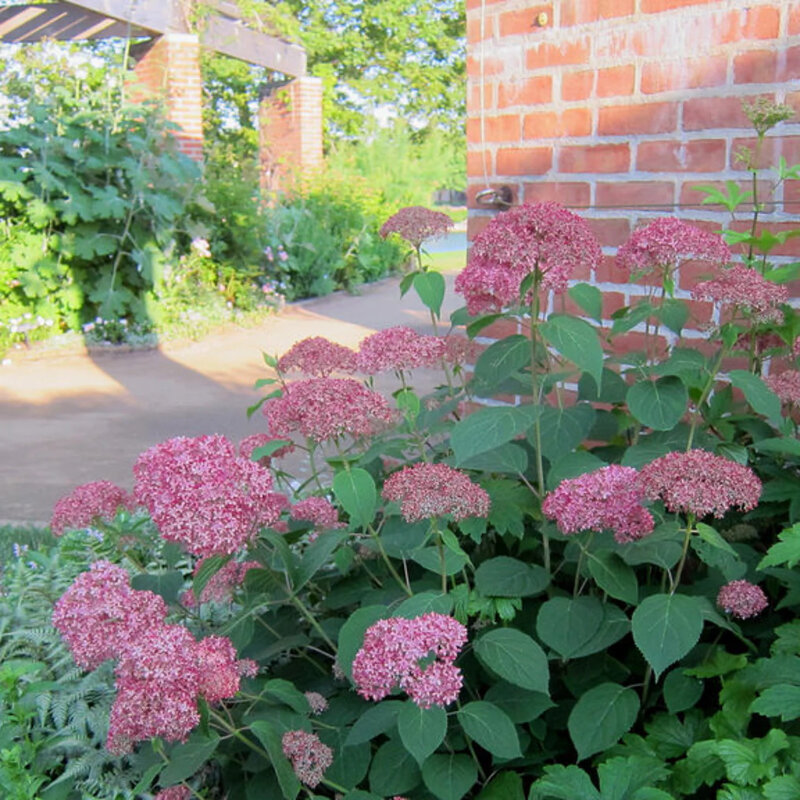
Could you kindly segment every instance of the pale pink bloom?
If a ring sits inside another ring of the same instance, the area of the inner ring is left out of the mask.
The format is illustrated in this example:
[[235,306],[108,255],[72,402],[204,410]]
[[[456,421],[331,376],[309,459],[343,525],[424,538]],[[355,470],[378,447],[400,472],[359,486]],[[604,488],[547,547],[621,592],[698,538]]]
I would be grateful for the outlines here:
[[714,278],[697,284],[692,291],[692,296],[697,299],[708,300],[724,305],[728,305],[751,313],[761,319],[768,320],[781,318],[776,307],[788,300],[788,290],[786,286],[773,283],[765,279],[760,273],[741,264],[736,264],[728,268],[720,270]]
[[770,375],[764,379],[767,385],[780,399],[782,403],[796,405],[800,405],[800,371],[791,369],[774,376]]
[[488,517],[490,501],[488,493],[470,480],[467,475],[444,464],[417,463],[391,475],[385,482],[382,494],[385,499],[399,502],[404,519],[409,522],[450,514],[456,520],[472,517]]
[[311,709],[312,714],[317,715],[322,714],[328,707],[328,701],[323,695],[317,692],[309,691],[304,693]]
[[238,693],[243,670],[250,671],[250,664],[243,665],[238,659],[236,651],[229,638],[218,636],[209,636],[194,644],[194,653],[198,667],[198,693],[210,703],[217,703],[224,699],[232,697]]
[[256,676],[259,671],[259,666],[257,662],[252,659],[241,659],[238,663],[238,668],[241,676],[251,678]]
[[[252,460],[252,454],[257,449],[265,446],[278,439],[265,433],[256,433],[248,436],[241,440],[239,444],[239,453],[242,458]],[[294,444],[288,444],[277,449],[270,456],[257,460],[263,466],[269,466],[272,460],[287,455],[295,450]]]
[[800,358],[800,337],[797,337],[792,344],[792,356],[795,358]]
[[351,373],[356,371],[356,353],[348,347],[332,342],[322,337],[309,337],[293,345],[290,350],[279,359],[277,366],[281,373],[297,370],[309,375],[320,377],[326,377],[335,372]]
[[359,694],[364,698],[378,701],[384,698],[397,688],[407,692],[413,701],[423,708],[439,705],[444,706],[456,700],[462,684],[462,676],[454,662],[467,639],[467,630],[460,622],[445,615],[431,612],[413,619],[395,618],[380,620],[366,630],[363,644],[352,663],[352,675]]
[[314,788],[322,781],[325,770],[330,767],[333,762],[333,751],[319,739],[318,735],[300,730],[284,732],[282,739],[282,749],[284,754],[291,762],[297,778],[305,785]]
[[232,444],[225,437],[217,435],[191,438],[178,437],[151,448],[139,457],[133,469],[136,477],[135,496],[147,508],[164,539],[183,544],[189,552],[203,556],[235,553],[252,541],[259,529],[276,523],[289,501],[282,494],[274,493],[271,475],[267,469],[247,459],[238,457]]
[[654,521],[649,511],[643,507],[644,492],[635,468],[612,465],[561,482],[557,489],[547,495],[542,506],[543,514],[555,520],[560,531],[566,535],[587,531],[612,530],[617,543],[626,543],[642,538],[653,531]]
[[519,296],[522,281],[529,275],[535,275],[537,284],[542,291],[564,292],[574,271],[582,266],[593,270],[601,263],[602,253],[596,238],[584,220],[555,203],[531,203],[516,207],[497,215],[475,239],[470,251],[469,263],[456,279],[455,290],[464,295],[470,315],[501,311],[504,307],[517,305],[528,300]]
[[361,342],[358,354],[358,367],[361,372],[370,375],[386,371],[394,371],[409,370],[420,367],[430,367],[440,362],[445,352],[446,346],[444,340],[440,337],[421,334],[406,326],[397,326],[373,333]]
[[295,431],[317,442],[349,436],[358,437],[374,434],[395,420],[395,416],[384,397],[352,379],[313,378],[293,382],[286,387],[283,396],[269,401],[263,407],[264,416],[268,419],[270,431],[275,436],[284,437]]
[[[242,584],[249,569],[258,568],[262,565],[255,561],[238,562],[232,559],[224,565],[210,578],[201,592],[200,603],[210,602],[225,603],[232,601],[235,589]],[[182,596],[182,602],[190,608],[199,605],[192,589],[190,589]],[[193,575],[197,575],[205,558],[199,560],[195,567]]]
[[478,343],[464,336],[451,334],[445,337],[445,350],[444,359],[448,364],[455,365],[461,365],[475,361],[480,353],[482,348]]
[[761,588],[745,580],[734,580],[723,586],[720,590],[717,597],[717,605],[727,613],[739,619],[747,619],[757,615],[767,608],[768,600]]
[[318,529],[335,529],[343,527],[339,520],[338,511],[328,500],[322,497],[314,496],[303,499],[290,508],[290,516],[294,519],[312,522]]
[[398,235],[412,245],[417,248],[426,240],[439,238],[447,234],[454,224],[452,219],[448,215],[441,212],[433,211],[421,206],[414,206],[401,209],[387,220],[380,229],[380,235],[384,238],[393,233]]
[[153,800],[190,800],[192,793],[190,788],[186,786],[174,786],[160,791],[154,796]]
[[107,660],[121,657],[126,651],[131,641],[135,641],[147,630],[161,626],[167,614],[167,607],[161,597],[149,592],[133,590],[130,585],[130,577],[124,569],[107,561],[99,561],[92,564],[89,570],[80,574],[55,604],[52,622],[67,644],[77,665],[86,670],[94,669]]
[[701,517],[711,514],[719,518],[735,506],[747,512],[756,506],[761,492],[761,482],[750,468],[703,450],[694,449],[687,452],[671,452],[646,465],[641,469],[640,478],[646,496],[651,499],[661,499],[668,510],[675,513],[686,513]]
[[134,506],[133,499],[128,492],[112,483],[104,480],[78,486],[69,494],[59,499],[55,504],[51,521],[51,531],[56,536],[62,535],[66,529],[78,530],[87,528],[97,521],[112,520],[120,508],[130,509]]

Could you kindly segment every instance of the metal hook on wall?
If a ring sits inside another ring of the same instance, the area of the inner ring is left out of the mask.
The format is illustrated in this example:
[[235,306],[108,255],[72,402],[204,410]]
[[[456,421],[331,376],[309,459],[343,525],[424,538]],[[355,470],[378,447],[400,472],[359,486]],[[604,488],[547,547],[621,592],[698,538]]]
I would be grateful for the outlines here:
[[480,205],[487,206],[493,206],[503,208],[507,208],[513,206],[513,196],[511,188],[505,184],[497,188],[487,188],[476,193],[475,198],[475,202]]

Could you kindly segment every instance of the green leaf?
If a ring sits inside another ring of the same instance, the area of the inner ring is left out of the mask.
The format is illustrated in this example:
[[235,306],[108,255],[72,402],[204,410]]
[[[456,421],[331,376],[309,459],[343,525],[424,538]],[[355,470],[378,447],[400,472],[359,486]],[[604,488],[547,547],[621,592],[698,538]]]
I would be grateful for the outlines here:
[[578,382],[578,400],[585,401],[618,404],[624,402],[628,386],[623,378],[617,373],[610,369],[604,367],[602,371],[602,388],[598,392],[597,383],[593,377],[586,372],[581,375]]
[[666,676],[663,687],[664,699],[670,714],[675,714],[693,708],[703,693],[703,683],[695,678],[688,676],[683,670],[677,669],[672,671]]
[[450,443],[454,452],[457,466],[461,466],[471,458],[494,449],[508,442],[527,431],[542,412],[542,407],[528,405],[513,407],[496,407],[482,408],[455,424],[451,432]]
[[541,325],[540,329],[543,337],[551,345],[565,358],[593,377],[597,385],[601,387],[603,363],[603,351],[595,330],[593,326],[581,319],[567,315],[551,315],[547,321]]
[[[601,793],[604,800],[627,800],[634,796],[638,796],[638,792],[668,777],[669,771],[658,758],[634,755],[626,757],[616,757],[607,760],[597,768]],[[665,800],[672,800],[668,794]]]
[[477,768],[472,758],[466,755],[454,754],[446,755],[432,755],[425,763],[422,770],[422,774],[425,785],[439,800],[461,800],[475,783],[477,779]]
[[219,742],[219,736],[213,732],[210,736],[203,736],[195,731],[186,743],[175,746],[170,753],[170,762],[162,771],[159,779],[162,785],[170,785],[177,784],[192,776],[214,754]]
[[435,705],[428,709],[422,709],[409,699],[404,704],[397,717],[397,724],[400,738],[404,746],[420,766],[437,749],[444,739],[447,729],[447,715],[443,707]]
[[761,440],[753,443],[752,446],[756,451],[763,453],[771,453],[796,457],[800,457],[800,440],[794,438],[782,437],[776,437]]
[[525,800],[523,789],[521,776],[516,772],[502,772],[494,776],[481,792],[475,800]]
[[299,561],[295,574],[295,583],[293,587],[296,593],[311,580],[314,576],[324,565],[329,564],[333,553],[340,544],[348,538],[348,533],[330,530],[325,532],[307,547]]
[[401,517],[392,517],[387,519],[380,533],[381,542],[386,552],[390,557],[405,559],[409,558],[424,545],[429,536],[430,521],[423,521],[412,525],[407,523]]
[[550,765],[545,767],[545,776],[536,781],[531,788],[529,800],[539,800],[539,798],[554,798],[558,800],[602,800],[601,796],[593,784],[588,774],[582,769],[576,766]]
[[784,530],[778,536],[779,541],[770,547],[766,554],[759,563],[757,569],[762,570],[771,567],[785,565],[791,569],[800,563],[800,523],[796,523],[790,528]]
[[618,335],[629,331],[641,322],[645,320],[652,314],[653,310],[652,305],[647,301],[640,301],[637,305],[620,309],[612,314],[614,321],[612,327],[612,335]]
[[434,313],[438,319],[441,313],[441,308],[445,293],[445,282],[444,278],[440,273],[433,271],[428,271],[424,272],[417,272],[413,279],[413,285],[416,292],[423,304]]
[[333,481],[333,490],[336,497],[350,517],[352,525],[359,528],[364,528],[372,522],[376,511],[377,492],[374,480],[366,470],[355,467],[337,473]]
[[525,689],[548,694],[549,670],[546,656],[537,643],[529,636],[514,628],[497,628],[480,637],[474,644],[474,651],[479,661],[498,676],[513,684]]
[[689,310],[685,301],[678,299],[665,299],[662,304],[661,308],[656,311],[656,315],[669,330],[679,335],[689,318]]
[[800,778],[793,775],[782,775],[772,779],[761,787],[765,800],[797,800],[800,796]]
[[600,550],[588,553],[587,565],[590,573],[598,586],[610,596],[629,604],[634,605],[638,602],[638,585],[635,573],[616,552],[609,550]]
[[178,594],[183,587],[185,580],[182,573],[176,570],[150,574],[142,573],[133,576],[131,580],[132,588],[143,591],[149,591],[159,595],[169,604],[173,603],[177,600]]
[[644,599],[632,616],[632,630],[635,643],[653,669],[656,681],[666,668],[687,654],[695,645],[699,639],[703,625],[703,617],[694,598],[679,594],[657,594]]
[[602,293],[596,286],[585,283],[579,283],[572,286],[568,291],[570,298],[584,311],[595,320],[599,322],[602,320],[602,306],[603,298]]
[[349,792],[344,796],[343,800],[383,800],[383,798],[373,793],[360,790],[356,790]]
[[668,376],[652,381],[648,380],[640,381],[629,388],[626,398],[631,414],[642,424],[655,430],[670,430],[678,423],[686,411],[688,396],[687,388],[678,377]]
[[[595,418],[595,409],[587,403],[579,403],[575,406],[562,408],[544,407],[540,417],[540,434],[542,455],[551,462],[558,460],[582,443],[592,428]],[[529,432],[528,437],[532,445],[536,447],[536,442],[533,432]]]
[[779,684],[765,689],[760,695],[750,706],[751,712],[760,714],[769,717],[779,717],[785,722],[797,719],[800,715],[800,686],[784,684]]
[[637,541],[626,544],[618,553],[629,565],[654,564],[669,570],[681,559],[683,534],[675,523],[665,523],[658,526],[652,534]]
[[521,723],[533,721],[555,705],[546,694],[524,690],[504,681],[497,681],[492,684],[485,695],[485,699],[501,709],[515,723]]
[[453,606],[453,600],[451,596],[431,591],[416,594],[403,601],[392,613],[392,617],[401,617],[412,619],[425,614],[433,612],[447,615],[451,613]]
[[290,681],[283,679],[271,679],[265,683],[262,689],[262,694],[278,701],[290,707],[299,714],[308,714],[311,710],[307,699],[304,694],[297,689]]
[[639,711],[640,704],[637,692],[615,683],[603,683],[584,693],[573,708],[568,719],[568,730],[580,760],[611,747],[631,728]]
[[502,535],[508,533],[520,539],[525,535],[525,516],[534,514],[536,509],[531,492],[521,482],[502,479],[484,480],[482,484],[490,497],[490,508],[488,520],[497,533]]
[[756,413],[761,414],[775,427],[780,427],[782,421],[780,400],[767,386],[761,378],[745,370],[730,370],[729,377],[731,384],[742,391],[750,405]]
[[492,388],[497,386],[503,381],[525,367],[530,366],[531,356],[531,341],[526,337],[520,334],[515,334],[494,343],[481,353],[475,365],[474,379]]
[[367,709],[353,725],[346,739],[345,745],[357,745],[371,740],[380,735],[388,732],[395,726],[399,712],[404,706],[404,702],[396,700],[386,700]]
[[420,783],[420,772],[416,762],[412,756],[399,741],[391,740],[382,745],[375,754],[369,773],[369,785],[371,791],[383,797],[401,794],[411,790]]
[[528,453],[523,447],[513,442],[509,442],[493,449],[469,459],[460,465],[461,468],[489,473],[500,473],[523,474],[528,470]]
[[458,719],[465,733],[482,747],[499,758],[506,759],[516,758],[522,756],[518,735],[513,722],[502,710],[490,702],[482,701],[476,701],[465,704],[458,712]]
[[570,658],[584,646],[598,631],[604,616],[602,603],[595,597],[582,597],[574,598],[556,597],[542,604],[537,617],[536,630],[539,639],[565,659]]
[[282,744],[280,735],[270,723],[264,720],[257,720],[250,725],[250,729],[264,747],[268,754],[285,800],[295,800],[301,789],[301,785],[291,765],[282,750]]
[[549,583],[549,578],[545,569],[538,565],[531,565],[514,558],[503,556],[497,556],[482,563],[475,572],[475,587],[482,595],[494,597],[529,597],[544,591]]
[[[441,557],[437,547],[431,546],[417,551],[412,555],[412,559],[418,564],[428,570],[435,573],[441,573]],[[468,562],[469,558],[465,555],[460,555],[445,547],[444,556],[444,570],[446,575],[452,575],[462,570]]]
[[398,410],[400,410],[407,421],[413,425],[417,418],[421,409],[421,402],[419,397],[412,389],[405,389],[399,391],[395,396],[395,400]]
[[339,666],[348,678],[352,680],[352,663],[358,651],[362,647],[366,630],[377,621],[389,616],[389,610],[384,606],[373,605],[357,609],[342,626],[339,632],[337,658]]
[[677,347],[672,350],[668,359],[654,367],[652,372],[657,376],[678,376],[690,382],[696,381],[706,368],[706,358],[699,351],[689,348],[681,348]]
[[547,475],[547,489],[554,490],[564,480],[576,477],[608,465],[596,456],[588,452],[580,450],[565,455],[553,463]]
[[595,635],[573,655],[573,658],[581,658],[595,653],[602,652],[628,634],[630,630],[630,621],[622,610],[608,601],[603,606],[604,618]]

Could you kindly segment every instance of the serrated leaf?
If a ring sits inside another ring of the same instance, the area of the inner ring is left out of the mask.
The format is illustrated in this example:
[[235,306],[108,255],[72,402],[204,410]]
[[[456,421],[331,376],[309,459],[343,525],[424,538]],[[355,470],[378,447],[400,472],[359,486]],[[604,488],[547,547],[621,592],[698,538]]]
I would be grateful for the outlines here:
[[443,707],[435,705],[428,709],[422,709],[409,699],[403,705],[397,716],[397,724],[400,738],[404,746],[420,766],[437,749],[444,739],[447,729],[447,715]]
[[271,679],[265,683],[262,689],[262,693],[266,696],[274,699],[288,706],[298,713],[303,714],[308,714],[311,710],[307,699],[304,693],[300,692],[290,681],[283,679]]
[[476,800],[525,800],[523,791],[522,780],[519,774],[515,772],[503,772],[494,776],[477,797]]
[[348,538],[348,534],[343,532],[330,530],[317,537],[305,550],[297,565],[295,576],[295,582],[293,588],[296,593],[311,580],[322,567],[331,563],[331,557],[338,546]]
[[573,655],[573,658],[582,658],[595,653],[602,652],[628,634],[630,630],[630,621],[622,610],[610,602],[605,602],[603,606],[603,620],[595,635]]
[[142,573],[135,575],[131,578],[131,587],[137,590],[149,591],[159,595],[169,604],[173,603],[177,600],[178,594],[183,587],[185,580],[182,573],[176,570],[171,570],[163,572],[150,574]]
[[423,766],[422,771],[423,780],[428,790],[440,800],[461,800],[475,783],[477,779],[477,768],[472,758],[466,755],[455,754],[437,755],[430,756]]
[[507,556],[497,556],[482,563],[475,572],[475,587],[482,595],[494,597],[527,597],[543,592],[549,583],[549,578],[545,569],[537,565],[532,565]]
[[541,334],[550,345],[566,359],[592,376],[598,386],[602,386],[603,354],[602,347],[594,327],[585,321],[573,316],[556,314],[551,316],[540,327]]
[[663,687],[664,699],[670,713],[675,714],[693,708],[703,693],[703,683],[695,678],[688,676],[683,670],[677,669],[672,671],[666,676]]
[[453,600],[451,596],[431,591],[416,594],[403,601],[392,613],[392,617],[401,617],[412,619],[427,613],[433,612],[447,615],[451,613],[453,606]]
[[638,382],[629,388],[626,398],[631,413],[641,424],[658,431],[670,430],[678,423],[686,411],[688,396],[687,388],[678,377],[668,376],[654,381],[646,380]]
[[395,700],[385,700],[374,706],[369,708],[356,720],[347,737],[345,745],[355,745],[369,741],[380,735],[389,731],[395,726],[399,712],[404,705],[403,701]]
[[457,717],[465,733],[482,747],[501,759],[509,759],[518,757],[522,755],[516,728],[505,712],[490,702],[482,701],[475,701],[466,704],[458,711]]
[[250,729],[264,747],[268,754],[285,800],[295,800],[301,789],[301,785],[291,765],[282,750],[281,737],[271,724],[263,720],[257,720],[250,725]]
[[412,756],[399,741],[391,740],[382,745],[375,754],[369,772],[369,782],[370,790],[383,797],[391,796],[408,792],[418,785],[420,781],[420,772],[416,762]]
[[[542,456],[552,462],[561,458],[582,443],[592,428],[595,418],[595,409],[587,403],[579,403],[575,406],[562,408],[544,406],[541,414],[539,424]],[[536,444],[535,437],[529,432],[529,440],[535,448]]]
[[352,525],[361,528],[368,526],[374,518],[377,500],[377,491],[374,479],[365,469],[354,467],[337,473],[333,481],[333,490],[336,497],[350,517]]
[[490,387],[498,386],[503,381],[520,370],[530,365],[531,357],[531,343],[528,338],[520,334],[516,334],[504,338],[494,343],[481,353],[475,364],[474,379]]
[[587,553],[587,566],[592,577],[600,588],[610,596],[629,604],[634,605],[638,602],[638,585],[635,573],[616,552],[609,550],[600,550]]
[[545,767],[545,775],[533,784],[528,800],[539,800],[539,798],[554,798],[558,800],[602,800],[601,796],[593,784],[588,774],[582,769],[574,765],[565,766],[561,765],[550,765]]
[[434,313],[437,318],[440,318],[441,308],[445,293],[445,282],[444,278],[440,273],[433,271],[426,271],[424,272],[417,272],[413,279],[413,285],[416,292],[423,304]]
[[568,293],[571,299],[585,312],[596,321],[600,322],[602,319],[602,306],[603,298],[602,293],[596,286],[586,283],[578,283],[569,288]]
[[780,684],[766,688],[750,706],[750,711],[769,717],[779,717],[785,722],[797,719],[800,715],[800,686],[785,684]]
[[616,743],[632,726],[638,713],[640,705],[638,695],[632,690],[615,683],[602,683],[584,693],[573,708],[568,719],[568,730],[580,760],[606,749]]
[[495,681],[485,694],[485,699],[501,709],[515,724],[529,722],[537,718],[546,711],[556,706],[548,696],[542,693],[525,690],[504,681]]
[[785,565],[791,569],[800,563],[800,522],[778,534],[779,541],[770,547],[766,554],[759,563],[757,569],[762,570],[771,567]]
[[161,772],[159,780],[164,785],[171,785],[180,783],[194,774],[213,754],[216,750],[219,742],[219,736],[213,732],[209,737],[194,732],[188,741],[173,748],[170,753],[170,762]]
[[604,616],[602,603],[595,597],[582,597],[574,598],[556,597],[547,601],[540,607],[536,622],[536,633],[541,641],[565,659],[570,658],[592,639],[601,625]]
[[451,432],[450,444],[453,449],[457,466],[461,466],[476,456],[495,449],[527,431],[541,414],[542,408],[538,406],[518,406],[516,407],[496,407],[482,408],[455,424]]
[[488,632],[477,640],[474,645],[474,651],[478,659],[482,664],[500,677],[513,684],[529,690],[549,694],[549,669],[546,656],[537,643],[529,636],[514,628],[499,628]]
[[747,401],[756,413],[761,414],[775,427],[780,427],[782,420],[780,399],[772,392],[761,378],[745,370],[730,370],[729,377],[731,384],[742,391]]
[[366,630],[377,621],[389,616],[389,610],[384,606],[373,605],[357,609],[342,626],[339,632],[337,656],[338,665],[348,678],[352,679],[352,663],[358,651],[362,647]]

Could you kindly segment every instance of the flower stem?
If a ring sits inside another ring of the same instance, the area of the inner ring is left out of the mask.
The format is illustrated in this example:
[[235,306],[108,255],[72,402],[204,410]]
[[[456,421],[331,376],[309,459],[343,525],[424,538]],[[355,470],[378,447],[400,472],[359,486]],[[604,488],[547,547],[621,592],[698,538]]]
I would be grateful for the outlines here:
[[392,576],[403,591],[410,597],[413,593],[409,585],[402,578],[399,574],[386,553],[378,534],[372,526],[368,526],[368,532],[375,542],[382,558]]
[[695,522],[695,518],[693,514],[688,514],[686,529],[681,556],[670,593],[670,595],[674,594],[679,585],[687,556],[691,535],[694,531]]

